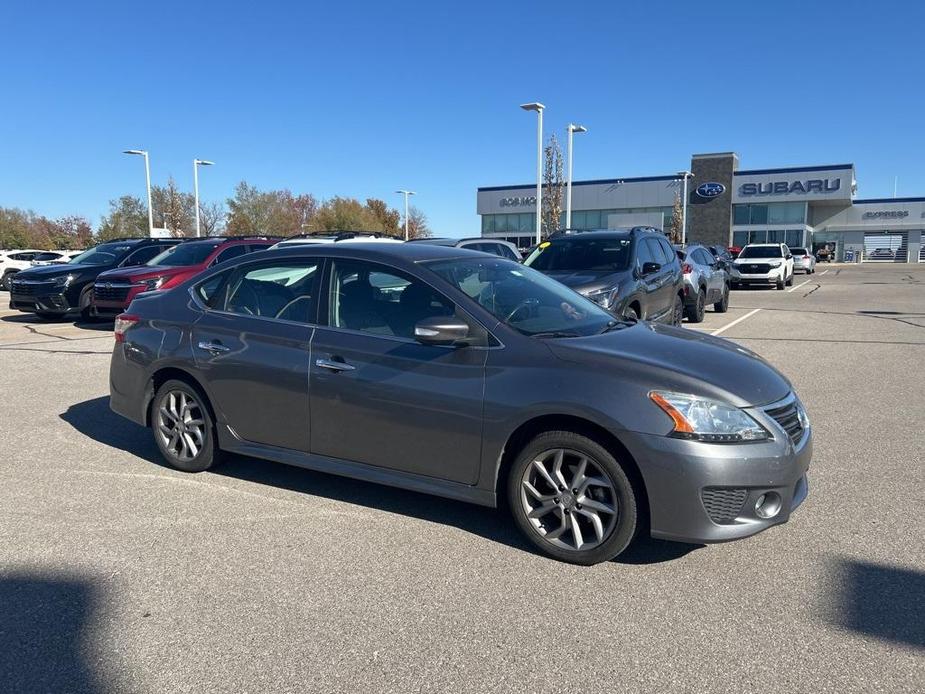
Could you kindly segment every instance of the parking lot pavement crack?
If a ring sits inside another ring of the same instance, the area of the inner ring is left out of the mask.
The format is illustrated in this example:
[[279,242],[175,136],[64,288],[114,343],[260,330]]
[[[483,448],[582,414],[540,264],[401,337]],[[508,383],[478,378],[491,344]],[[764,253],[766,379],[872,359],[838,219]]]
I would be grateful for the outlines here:
[[73,339],[66,336],[56,335],[52,333],[48,333],[38,330],[34,327],[30,325],[24,325],[23,327],[32,334],[53,338],[60,340],[68,341]]
[[822,285],[817,283],[811,290],[802,295],[802,298],[805,298],[809,296],[821,288]]

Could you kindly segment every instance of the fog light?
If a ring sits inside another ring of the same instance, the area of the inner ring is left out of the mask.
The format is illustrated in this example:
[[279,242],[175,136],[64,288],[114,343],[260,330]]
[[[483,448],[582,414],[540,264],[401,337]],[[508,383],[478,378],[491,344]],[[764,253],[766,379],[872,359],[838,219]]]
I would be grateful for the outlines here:
[[770,519],[774,517],[780,512],[781,506],[781,498],[776,492],[768,492],[761,495],[757,500],[755,504],[755,512],[758,517],[764,519]]

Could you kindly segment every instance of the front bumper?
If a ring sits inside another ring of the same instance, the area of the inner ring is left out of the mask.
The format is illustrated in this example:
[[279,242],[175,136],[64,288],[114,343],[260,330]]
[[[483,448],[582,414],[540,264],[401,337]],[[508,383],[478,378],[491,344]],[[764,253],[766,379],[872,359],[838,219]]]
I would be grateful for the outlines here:
[[26,289],[21,285],[14,283],[10,295],[9,309],[26,312],[64,315],[80,311],[79,306],[72,305],[65,290],[44,288],[37,289],[35,285]]
[[782,265],[780,268],[775,268],[767,273],[745,273],[735,269],[730,271],[730,278],[733,283],[746,284],[752,283],[757,284],[775,284],[785,279],[785,269]]
[[[624,435],[624,442],[639,466],[648,496],[651,534],[654,538],[695,543],[709,543],[729,541],[747,537],[789,520],[790,515],[808,496],[808,471],[812,455],[812,433],[810,429],[803,432],[801,440],[794,446],[783,432],[773,433],[774,439],[763,443],[737,444],[708,444],[662,436],[635,433]],[[779,508],[772,518],[762,518],[755,508],[763,494],[767,498],[779,498]]]

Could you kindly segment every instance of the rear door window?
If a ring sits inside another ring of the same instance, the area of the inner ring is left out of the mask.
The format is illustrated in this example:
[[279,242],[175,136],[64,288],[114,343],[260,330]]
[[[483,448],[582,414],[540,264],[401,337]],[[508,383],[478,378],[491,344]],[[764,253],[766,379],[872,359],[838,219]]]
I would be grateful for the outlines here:
[[237,244],[226,248],[219,253],[212,264],[218,264],[241,256],[247,253],[247,246],[244,244]]
[[212,302],[215,308],[231,313],[311,324],[315,323],[317,290],[319,280],[321,261],[310,259],[284,260],[240,267],[233,271],[226,289]]
[[122,264],[124,266],[131,266],[144,264],[165,250],[166,246],[151,245],[137,250],[130,254]]

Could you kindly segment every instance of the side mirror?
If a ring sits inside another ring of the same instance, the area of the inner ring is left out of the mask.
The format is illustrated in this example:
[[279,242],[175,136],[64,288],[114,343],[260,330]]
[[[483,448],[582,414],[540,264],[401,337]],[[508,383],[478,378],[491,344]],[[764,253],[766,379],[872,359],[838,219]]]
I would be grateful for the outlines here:
[[469,325],[455,316],[442,316],[425,318],[417,323],[414,328],[414,337],[418,342],[428,345],[452,345],[467,338],[469,334]]
[[642,269],[642,274],[643,276],[651,274],[656,272],[661,269],[661,264],[654,262],[644,262]]
[[792,254],[788,254],[784,257],[787,259],[791,259],[793,257]]

